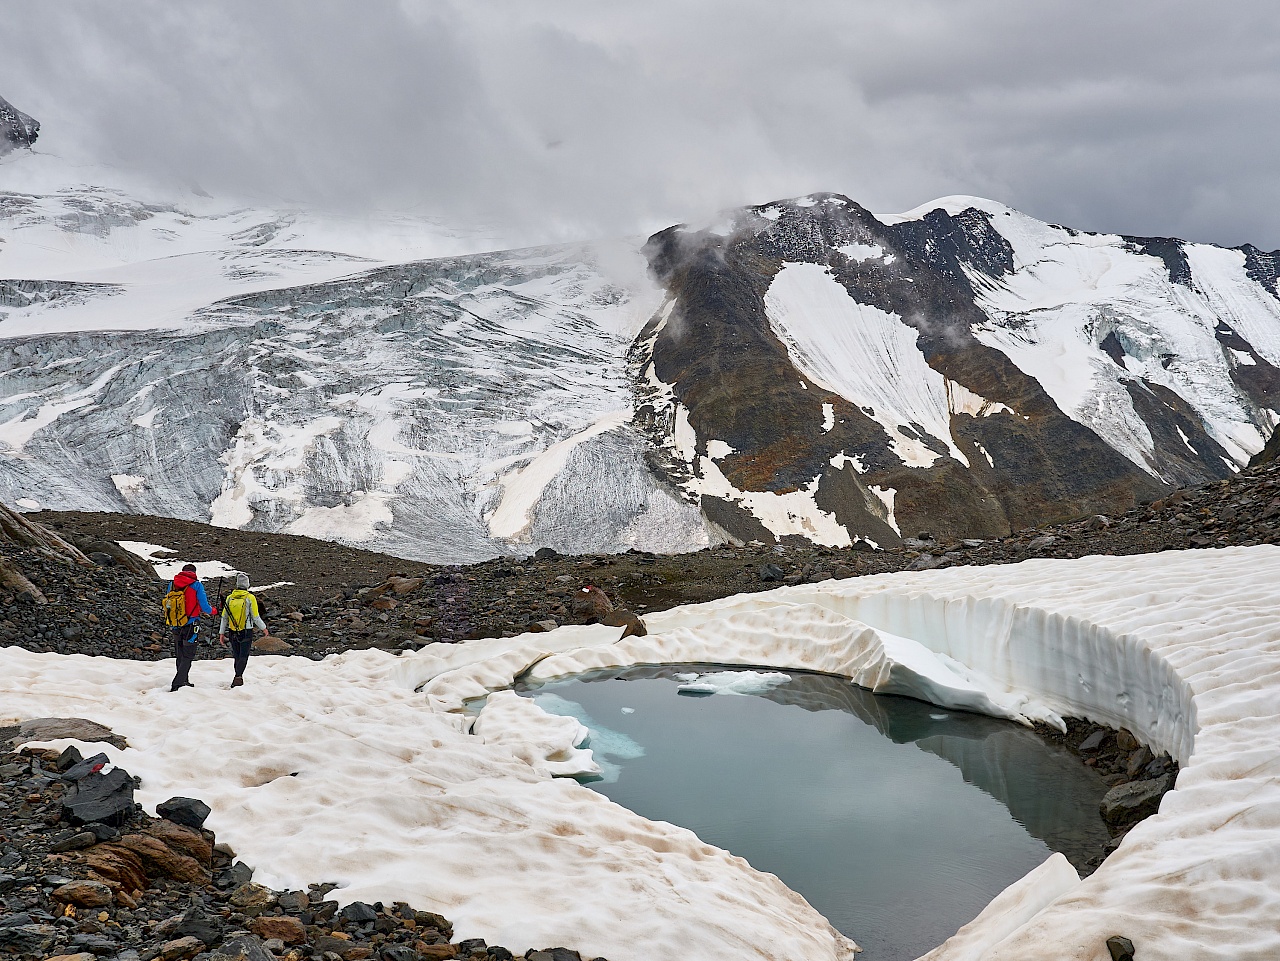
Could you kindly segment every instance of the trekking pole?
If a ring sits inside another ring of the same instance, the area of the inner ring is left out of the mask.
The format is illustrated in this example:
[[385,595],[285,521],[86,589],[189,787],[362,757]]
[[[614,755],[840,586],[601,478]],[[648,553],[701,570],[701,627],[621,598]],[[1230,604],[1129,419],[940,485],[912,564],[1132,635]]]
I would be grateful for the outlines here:
[[[215,610],[212,619],[218,618],[222,611],[225,601],[223,594],[223,576],[219,576],[217,587],[217,600],[215,606]],[[209,646],[214,646],[217,632],[215,628],[211,625],[211,630],[209,638],[207,642]]]

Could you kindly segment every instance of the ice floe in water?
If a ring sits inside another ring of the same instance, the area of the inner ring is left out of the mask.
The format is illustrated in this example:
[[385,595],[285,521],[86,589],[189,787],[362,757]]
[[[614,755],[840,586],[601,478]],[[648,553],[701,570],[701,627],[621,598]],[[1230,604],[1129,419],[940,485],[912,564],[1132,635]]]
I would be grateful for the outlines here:
[[682,673],[675,676],[680,682],[678,692],[685,694],[706,694],[752,695],[762,693],[789,681],[789,675],[778,672],[736,671],[701,673]]

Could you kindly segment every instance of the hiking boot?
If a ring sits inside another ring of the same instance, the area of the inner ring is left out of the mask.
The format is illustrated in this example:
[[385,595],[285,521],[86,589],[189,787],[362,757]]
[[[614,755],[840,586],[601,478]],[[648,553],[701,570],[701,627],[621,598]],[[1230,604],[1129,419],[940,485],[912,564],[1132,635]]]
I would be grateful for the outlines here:
[[232,688],[243,686],[243,677],[236,675],[231,683]]

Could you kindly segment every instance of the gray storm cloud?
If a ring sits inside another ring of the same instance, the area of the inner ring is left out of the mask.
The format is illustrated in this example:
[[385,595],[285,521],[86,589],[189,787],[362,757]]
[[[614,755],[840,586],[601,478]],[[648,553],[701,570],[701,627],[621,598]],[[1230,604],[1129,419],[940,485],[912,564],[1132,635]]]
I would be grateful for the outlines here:
[[1280,170],[1273,160],[1280,138],[1280,42],[1272,4],[1257,0],[1212,5],[1171,0],[1031,4],[1018,0],[903,0],[899,2],[690,0],[488,0],[400,2],[129,0],[118,3],[0,1],[6,54],[0,61],[0,94],[43,123],[41,149],[96,159],[226,197],[342,208],[402,209],[460,224],[493,226],[514,242],[644,233],[728,207],[822,190],[843,192],[873,210],[902,210],[953,192],[989,196],[1048,220],[1088,229],[1280,248]]

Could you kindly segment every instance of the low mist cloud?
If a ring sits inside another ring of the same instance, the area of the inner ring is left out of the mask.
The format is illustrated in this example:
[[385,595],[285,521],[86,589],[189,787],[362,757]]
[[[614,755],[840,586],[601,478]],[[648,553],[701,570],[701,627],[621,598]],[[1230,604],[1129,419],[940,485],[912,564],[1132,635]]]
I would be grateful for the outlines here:
[[1280,142],[1280,41],[1271,4],[1250,0],[1214,5],[1173,0],[1031,4],[1015,0],[943,0],[768,2],[761,0],[458,0],[353,3],[334,0],[58,2],[0,1],[6,40],[0,67],[0,95],[42,122],[41,149],[110,162],[154,178],[248,201],[313,204],[343,211],[403,209],[462,225],[486,225],[515,243],[648,232],[728,207],[823,190],[840,191],[878,212],[908,209],[939,196],[963,192],[998,199],[1044,219],[1088,229],[1280,248],[1280,171],[1273,159]]

